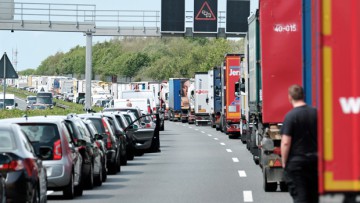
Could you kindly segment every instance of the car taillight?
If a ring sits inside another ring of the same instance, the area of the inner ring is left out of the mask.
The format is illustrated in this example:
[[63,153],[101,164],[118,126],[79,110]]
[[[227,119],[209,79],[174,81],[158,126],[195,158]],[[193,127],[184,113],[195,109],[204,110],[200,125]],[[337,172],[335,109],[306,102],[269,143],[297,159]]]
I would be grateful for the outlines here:
[[5,164],[1,164],[0,166],[0,170],[14,171],[18,171],[24,169],[25,167],[24,162],[21,160],[14,160],[9,163]]
[[147,123],[146,126],[146,128],[150,128],[151,126],[151,124]]
[[62,156],[61,141],[60,139],[54,142],[53,153],[53,160],[61,160]]
[[153,107],[153,113],[156,113],[156,107]]
[[281,156],[281,148],[279,147],[275,147],[273,151],[273,153]]
[[147,108],[149,114],[151,114],[151,107],[149,105]]
[[110,136],[111,136],[107,123],[106,124],[105,120],[102,119],[102,123],[103,123],[105,130],[106,135],[107,133],[107,147],[108,149],[112,148],[112,144]]

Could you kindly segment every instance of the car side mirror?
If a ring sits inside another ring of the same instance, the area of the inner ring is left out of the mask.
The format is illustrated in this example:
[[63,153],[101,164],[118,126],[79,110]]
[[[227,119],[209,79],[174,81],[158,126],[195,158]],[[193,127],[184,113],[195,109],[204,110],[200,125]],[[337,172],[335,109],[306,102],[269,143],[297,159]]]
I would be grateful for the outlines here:
[[239,97],[239,93],[237,92],[235,92],[235,97]]
[[95,134],[95,140],[100,140],[104,139],[104,136],[101,134]]
[[86,146],[87,145],[86,141],[82,139],[78,139],[77,142],[77,146]]
[[18,103],[15,103],[15,107],[19,106],[18,105]]
[[56,106],[56,102],[53,102],[53,106]]
[[40,146],[39,151],[37,155],[40,158],[44,160],[46,160],[51,159],[52,155],[52,150],[54,150],[50,147],[46,146]]

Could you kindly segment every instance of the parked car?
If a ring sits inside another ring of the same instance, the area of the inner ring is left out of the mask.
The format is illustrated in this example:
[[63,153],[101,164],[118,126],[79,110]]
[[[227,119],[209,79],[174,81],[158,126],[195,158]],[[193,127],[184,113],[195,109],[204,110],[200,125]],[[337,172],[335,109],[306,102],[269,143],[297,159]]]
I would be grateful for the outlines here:
[[107,158],[106,156],[107,152],[106,145],[103,139],[103,136],[100,134],[99,133],[91,120],[85,118],[83,120],[89,132],[92,139],[94,140],[100,151],[99,154],[100,152],[102,167],[102,181],[105,182],[107,178]]
[[128,131],[132,132],[136,143],[135,145],[136,153],[138,155],[144,154],[145,150],[150,150],[152,143],[154,139],[154,129],[152,128],[143,128],[142,126],[146,124],[140,122],[132,112],[128,111],[129,112],[121,112],[121,113],[127,120],[130,125],[126,128],[126,131]]
[[108,99],[101,99],[97,100],[95,104],[94,105],[94,106],[99,107],[105,107],[109,106],[110,100]]
[[127,139],[126,148],[127,160],[132,160],[134,159],[135,149],[136,142],[134,138],[133,132],[131,131],[126,130],[126,129],[129,125],[130,124],[124,116],[124,115],[121,114],[121,112],[104,112],[104,114],[114,114],[115,116],[115,117],[120,125],[120,126],[125,133],[126,135],[126,141]]
[[25,100],[27,104],[27,105],[31,105],[35,103],[36,103],[36,96],[27,96],[26,100]]
[[[6,203],[6,192],[5,179],[0,172],[0,202],[2,203]],[[1,164],[1,160],[0,162]]]
[[115,133],[111,127],[108,118],[105,117],[101,115],[89,114],[79,114],[81,115],[77,115],[81,118],[87,118],[92,121],[97,130],[103,137],[104,142],[106,143],[107,155],[107,167],[109,171],[109,173],[114,174],[121,171],[120,148],[120,141],[116,138]]
[[40,110],[44,110],[48,108],[48,106],[44,104],[32,103],[34,104],[32,104],[28,106],[27,105],[27,109],[33,110],[37,110],[35,109]]
[[1,199],[3,200],[4,191],[3,182],[5,177],[6,199],[7,202],[47,202],[47,179],[46,175],[47,173],[42,161],[40,158],[47,158],[52,150],[48,146],[40,147],[40,150],[36,153],[31,143],[18,125],[14,124],[0,124],[0,169],[1,177]]
[[84,143],[78,142],[72,138],[66,126],[66,122],[63,118],[55,117],[35,116],[37,117],[26,117],[1,120],[1,123],[6,124],[14,123],[18,124],[32,143],[35,149],[40,151],[50,149],[50,151],[47,157],[43,157],[43,164],[47,170],[48,190],[59,191],[63,191],[64,198],[73,199],[75,195],[82,195],[83,191],[83,187],[81,183],[82,159],[80,153],[76,150],[75,146],[84,146]]
[[97,146],[93,139],[91,139],[90,134],[87,129],[81,118],[73,114],[69,114],[65,119],[66,125],[68,128],[70,133],[76,141],[80,141],[84,142],[84,146],[79,146],[78,149],[81,155],[83,160],[82,169],[82,177],[84,177],[83,182],[85,188],[89,189],[93,189],[95,183],[97,185],[102,185],[102,167],[100,151]]
[[104,113],[96,113],[102,115],[108,118],[110,125],[120,143],[120,155],[121,165],[127,165],[127,143],[127,136],[125,132],[121,126],[119,122],[114,114]]

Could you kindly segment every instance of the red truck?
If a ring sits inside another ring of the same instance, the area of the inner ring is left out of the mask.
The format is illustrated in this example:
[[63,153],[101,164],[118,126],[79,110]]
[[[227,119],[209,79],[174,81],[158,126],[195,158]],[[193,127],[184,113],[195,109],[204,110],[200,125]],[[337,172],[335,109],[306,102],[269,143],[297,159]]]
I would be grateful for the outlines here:
[[322,21],[317,26],[320,30],[315,38],[320,40],[320,48],[317,53],[320,58],[318,65],[320,91],[318,97],[320,99],[318,104],[319,116],[318,150],[319,156],[319,190],[320,194],[333,193],[338,193],[353,194],[353,200],[348,202],[355,202],[355,194],[360,192],[360,139],[359,135],[360,131],[359,123],[360,119],[360,62],[359,57],[360,53],[359,38],[360,34],[359,25],[360,14],[358,10],[359,5],[352,1],[320,0],[322,10],[316,11]]
[[220,124],[220,130],[225,133],[229,136],[229,138],[235,137],[239,137],[241,128],[240,123],[241,114],[240,103],[240,99],[235,96],[235,83],[239,82],[240,76],[240,63],[244,55],[242,54],[226,54],[223,66],[221,69],[222,99],[223,108],[221,113]]

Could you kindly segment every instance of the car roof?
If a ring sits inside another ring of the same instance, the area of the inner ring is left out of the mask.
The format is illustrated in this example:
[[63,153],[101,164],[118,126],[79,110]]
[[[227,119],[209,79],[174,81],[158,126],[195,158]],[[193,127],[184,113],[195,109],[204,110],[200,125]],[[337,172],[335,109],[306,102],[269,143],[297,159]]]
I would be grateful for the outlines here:
[[32,117],[22,117],[5,119],[1,119],[1,123],[57,123],[62,121],[67,117],[63,116],[34,116]]

